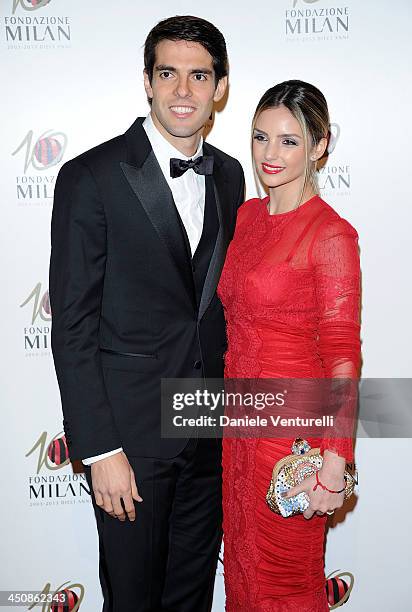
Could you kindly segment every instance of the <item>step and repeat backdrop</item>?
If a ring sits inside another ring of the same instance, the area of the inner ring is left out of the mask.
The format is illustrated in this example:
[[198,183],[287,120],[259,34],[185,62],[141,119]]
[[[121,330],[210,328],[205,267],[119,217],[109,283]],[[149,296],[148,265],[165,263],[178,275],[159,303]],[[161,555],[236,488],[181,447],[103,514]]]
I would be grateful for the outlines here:
[[[330,105],[332,138],[328,160],[318,176],[323,198],[356,227],[360,237],[363,284],[362,334],[363,352],[363,377],[410,378],[410,318],[411,307],[409,258],[411,221],[410,151],[412,139],[410,115],[411,86],[408,63],[412,52],[409,0],[274,0],[265,4],[212,0],[199,4],[183,1],[136,2],[131,0],[72,2],[61,0],[1,0],[0,25],[2,84],[1,177],[2,345],[1,510],[1,567],[0,590],[35,590],[50,594],[66,589],[72,593],[71,611],[99,612],[102,600],[99,583],[97,536],[89,492],[80,463],[71,464],[62,429],[61,407],[50,347],[52,319],[47,286],[50,245],[50,221],[56,176],[62,164],[92,146],[125,131],[137,116],[149,112],[143,86],[143,46],[146,35],[156,22],[174,14],[195,14],[214,22],[226,37],[230,59],[230,88],[226,105],[217,111],[207,140],[241,160],[246,173],[248,198],[257,194],[250,159],[250,123],[257,101],[267,88],[286,79],[297,78],[311,82],[323,91]],[[328,528],[325,574],[334,579],[341,595],[330,608],[342,606],[349,612],[382,612],[411,610],[409,573],[412,494],[408,482],[411,445],[409,439],[371,439],[361,427],[355,450],[359,485],[348,512],[335,515]],[[219,561],[213,611],[224,611],[223,565]],[[47,612],[51,604],[35,607]]]

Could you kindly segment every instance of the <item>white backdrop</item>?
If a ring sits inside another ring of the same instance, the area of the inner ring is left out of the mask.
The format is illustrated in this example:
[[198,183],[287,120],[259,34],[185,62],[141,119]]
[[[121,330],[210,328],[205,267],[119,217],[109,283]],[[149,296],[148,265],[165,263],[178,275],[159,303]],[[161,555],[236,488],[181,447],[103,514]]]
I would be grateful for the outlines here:
[[[412,49],[409,26],[411,13],[409,0],[273,0],[267,4],[214,0],[199,4],[183,1],[134,2],[130,0],[74,2],[59,0],[2,0],[0,20],[2,91],[0,102],[2,121],[1,240],[3,275],[2,427],[0,433],[3,467],[0,473],[3,501],[1,505],[2,547],[0,590],[44,590],[51,593],[65,587],[77,594],[81,612],[96,612],[102,608],[97,565],[97,534],[84,476],[66,458],[62,437],[59,398],[50,349],[51,320],[47,289],[52,198],[55,177],[62,163],[94,145],[125,131],[137,116],[148,112],[143,86],[142,45],[149,30],[159,20],[173,14],[197,14],[215,23],[226,36],[231,65],[230,90],[226,108],[216,115],[209,141],[241,160],[245,169],[249,197],[256,195],[249,154],[249,124],[259,97],[270,86],[285,79],[298,78],[316,84],[326,95],[334,125],[335,147],[320,178],[323,197],[354,225],[360,236],[363,283],[363,377],[411,377],[409,352],[411,299],[408,283],[410,275],[406,249],[410,246],[410,99],[412,93],[408,67]],[[354,586],[345,608],[350,612],[410,610],[409,571],[412,494],[403,473],[384,467],[393,452],[406,461],[411,448],[410,440],[373,440],[364,438],[357,441],[358,493],[355,507],[342,518],[335,516],[327,537],[326,572],[348,572],[354,576]],[[214,610],[224,610],[222,567],[219,563]]]

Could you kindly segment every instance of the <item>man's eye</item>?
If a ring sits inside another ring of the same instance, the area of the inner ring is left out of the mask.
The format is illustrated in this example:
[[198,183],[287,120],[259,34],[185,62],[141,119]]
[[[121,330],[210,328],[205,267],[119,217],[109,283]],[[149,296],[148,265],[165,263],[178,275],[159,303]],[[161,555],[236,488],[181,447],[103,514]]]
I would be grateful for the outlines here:
[[169,71],[162,71],[160,74],[161,78],[167,79],[171,77],[169,76],[172,76],[172,73]]
[[194,74],[194,79],[197,81],[203,81],[207,80],[207,78],[205,74],[201,73],[196,73],[198,74]]

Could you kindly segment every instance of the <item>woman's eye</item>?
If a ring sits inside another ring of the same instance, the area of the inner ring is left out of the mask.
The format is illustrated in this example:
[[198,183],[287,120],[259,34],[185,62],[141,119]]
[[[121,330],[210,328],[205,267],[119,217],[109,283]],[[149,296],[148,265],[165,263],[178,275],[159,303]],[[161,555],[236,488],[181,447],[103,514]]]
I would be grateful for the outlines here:
[[289,146],[290,145],[297,145],[297,142],[293,140],[289,139],[285,139],[283,142],[283,144],[285,144]]
[[261,134],[255,134],[254,136],[254,140],[257,140],[258,142],[262,142],[266,140],[266,138]]

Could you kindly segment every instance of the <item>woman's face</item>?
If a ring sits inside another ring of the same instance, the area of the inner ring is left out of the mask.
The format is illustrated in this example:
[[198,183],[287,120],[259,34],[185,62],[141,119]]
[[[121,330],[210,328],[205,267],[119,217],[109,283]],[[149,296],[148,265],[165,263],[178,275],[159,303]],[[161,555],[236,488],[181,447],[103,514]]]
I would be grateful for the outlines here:
[[304,137],[298,121],[284,105],[262,111],[258,117],[255,126],[253,136],[253,157],[257,172],[263,184],[270,188],[295,184],[299,190],[302,185],[304,178],[306,163]]

